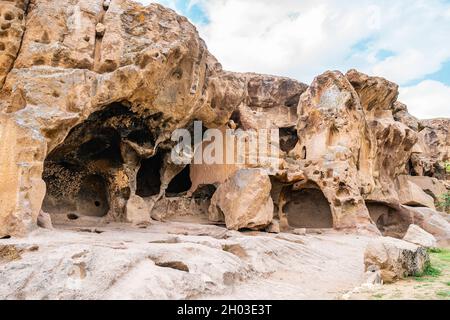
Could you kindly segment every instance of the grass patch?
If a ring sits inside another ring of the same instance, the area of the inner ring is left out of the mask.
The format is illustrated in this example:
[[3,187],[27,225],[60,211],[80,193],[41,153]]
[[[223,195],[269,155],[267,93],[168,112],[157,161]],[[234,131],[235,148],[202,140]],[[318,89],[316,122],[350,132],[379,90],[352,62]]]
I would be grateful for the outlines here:
[[436,280],[432,277],[427,277],[423,275],[417,275],[419,276],[415,276],[414,279],[415,281],[423,283],[430,283],[435,281]]
[[440,269],[436,268],[431,265],[428,265],[424,271],[424,275],[426,276],[433,277],[439,277],[442,273],[442,271]]
[[434,267],[430,264],[428,264],[423,272],[414,276],[416,280],[421,279],[423,279],[423,277],[428,277],[435,278],[441,276],[442,272],[441,270],[435,267]]
[[446,299],[450,298],[450,291],[440,291],[436,292],[436,295],[443,298],[448,298]]
[[450,251],[448,250],[441,250],[441,252],[436,255],[439,260],[440,258],[440,260],[445,262],[450,263]]
[[372,296],[372,298],[380,300],[381,299],[383,299],[384,295],[385,294],[376,294]]
[[420,282],[433,281],[429,278],[436,278],[442,276],[442,269],[446,268],[448,264],[447,262],[450,262],[450,251],[445,249],[437,248],[429,248],[428,251],[430,255],[431,261],[426,267],[423,273],[415,275],[415,280]]

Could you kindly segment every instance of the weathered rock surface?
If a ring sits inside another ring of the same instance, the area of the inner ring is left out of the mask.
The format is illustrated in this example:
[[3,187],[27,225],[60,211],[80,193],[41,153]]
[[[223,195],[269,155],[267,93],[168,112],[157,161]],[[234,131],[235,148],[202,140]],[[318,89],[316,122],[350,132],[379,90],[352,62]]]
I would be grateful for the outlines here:
[[390,283],[408,276],[412,276],[421,274],[429,263],[429,257],[425,248],[397,239],[387,237],[371,240],[367,246],[364,256],[364,262],[367,270],[374,267],[379,268],[384,283]]
[[445,168],[445,162],[450,160],[450,119],[431,119],[420,121],[419,141],[412,155],[411,160],[410,170],[414,175],[434,177],[443,180],[450,180],[449,175]]
[[369,238],[360,236],[333,234],[317,236],[275,235],[260,233],[253,235],[231,231],[214,226],[170,222],[166,223],[156,222],[146,229],[133,228],[129,225],[112,224],[97,227],[97,232],[91,232],[85,227],[63,230],[61,224],[53,231],[38,229],[25,238],[0,240],[0,299],[206,299],[225,299],[233,297],[237,299],[332,299],[360,284],[364,273],[363,252]]
[[150,211],[148,203],[142,198],[136,195],[132,195],[134,196],[131,196],[127,203],[127,218],[130,222],[137,223],[148,222],[151,220],[150,217]]
[[37,225],[42,228],[52,230],[53,228],[53,226],[50,214],[47,213],[41,210],[37,220]]
[[367,128],[361,153],[360,168],[360,175],[367,184],[364,190],[364,198],[368,200],[394,204],[398,198],[395,185],[395,178],[405,172],[405,167],[410,157],[413,148],[417,141],[417,134],[404,124],[395,120],[392,111],[397,101],[399,86],[382,78],[376,77],[371,77],[351,69],[346,76],[357,92],[366,118]]
[[312,181],[318,185],[330,204],[335,228],[350,228],[360,225],[364,225],[370,229],[370,217],[360,190],[360,183],[357,179],[358,175],[357,165],[359,158],[362,141],[366,127],[363,110],[356,92],[345,76],[338,72],[327,72],[316,78],[311,86],[301,97],[298,109],[299,119],[297,127],[301,152],[299,169],[303,171],[305,177],[303,182]]
[[[266,228],[276,218],[281,229],[333,229],[373,234],[395,230],[392,234],[402,237],[411,222],[410,216],[399,209],[401,204],[434,207],[438,194],[450,185],[440,181],[448,179],[443,166],[449,158],[448,119],[420,121],[408,114],[407,107],[397,100],[399,86],[383,78],[369,76],[352,69],[348,72],[328,71],[316,78],[310,86],[284,77],[224,71],[218,61],[211,55],[196,29],[187,19],[155,3],[145,7],[132,1],[123,0],[23,1],[0,2],[2,28],[0,50],[0,180],[4,182],[0,187],[0,236],[24,236],[36,227],[41,209],[49,213],[54,220],[75,222],[83,217],[96,221],[148,222],[149,217],[162,221],[176,219],[205,221],[209,206],[212,222],[224,219],[230,229]],[[266,163],[237,165],[203,164],[178,165],[171,162],[170,155],[174,145],[170,134],[182,127],[192,132],[194,120],[202,120],[202,129],[278,130],[280,163],[268,176],[255,178],[260,184],[248,181],[251,188],[239,185],[235,179],[240,170],[266,168]],[[438,239],[446,239],[448,227],[439,221]],[[423,176],[439,179],[431,186]],[[232,191],[228,199],[224,194],[227,189]]]
[[236,172],[237,173],[224,183],[220,185],[212,198],[209,210],[210,220],[217,221],[224,220],[227,227],[232,230],[249,229],[263,229],[269,225],[272,221],[274,208],[270,193],[271,186],[269,177],[263,170],[257,169],[243,169]]
[[420,121],[415,117],[410,114],[409,115],[408,109],[406,105],[398,101],[394,103],[393,108],[393,115],[395,120],[400,122],[402,123],[411,129],[416,132],[419,132],[420,126]]
[[414,206],[427,207],[435,210],[435,206],[433,197],[424,192],[422,188],[417,185],[409,180],[407,176],[399,176],[397,179],[398,188],[399,192],[399,202],[404,205]]
[[[32,4],[28,10],[27,23],[21,51],[15,62],[15,66],[8,75],[1,96],[2,181],[10,181],[8,189],[1,193],[2,215],[0,219],[1,234],[24,234],[35,225],[41,202],[45,194],[45,188],[36,187],[43,184],[42,174],[45,157],[57,146],[61,144],[71,129],[81,124],[94,112],[106,109],[115,101],[127,104],[128,111],[147,119],[140,128],[131,122],[131,127],[121,129],[116,122],[112,129],[122,131],[121,143],[125,144],[132,131],[148,130],[147,139],[132,146],[145,158],[151,156],[156,146],[168,139],[175,128],[184,126],[195,118],[203,120],[206,124],[219,125],[226,122],[243,97],[243,84],[240,79],[222,71],[220,66],[208,52],[193,26],[184,18],[178,16],[173,12],[155,4],[145,8],[135,3],[126,1],[112,1],[105,13],[102,0],[69,2],[42,1]],[[126,204],[121,186],[108,186],[112,201],[111,215],[122,220]],[[111,181],[123,181],[120,170],[115,170],[115,174],[102,178]],[[96,27],[100,20],[105,27],[104,37],[96,36]],[[24,194],[26,201],[14,195]],[[16,163],[23,163],[23,169],[17,168]],[[15,157],[28,157],[31,159],[15,159]],[[106,123],[107,131],[112,127]]]
[[427,194],[433,197],[435,203],[441,201],[442,196],[447,192],[446,184],[442,181],[435,178],[424,176],[405,176],[408,180],[418,186]]
[[432,248],[437,246],[437,242],[435,237],[418,226],[413,224],[411,224],[403,240],[407,241],[426,248]]
[[413,207],[403,206],[407,211],[407,213],[410,217],[410,223],[418,226],[429,233],[433,235],[438,241],[442,241],[444,243],[450,243],[450,225],[446,219],[438,212],[432,209],[428,208]]
[[0,38],[1,38],[0,45],[0,90],[3,85],[8,74],[13,67],[21,46],[23,34],[25,29],[26,12],[29,5],[29,0],[9,0],[9,1],[0,1],[0,21],[1,25]]

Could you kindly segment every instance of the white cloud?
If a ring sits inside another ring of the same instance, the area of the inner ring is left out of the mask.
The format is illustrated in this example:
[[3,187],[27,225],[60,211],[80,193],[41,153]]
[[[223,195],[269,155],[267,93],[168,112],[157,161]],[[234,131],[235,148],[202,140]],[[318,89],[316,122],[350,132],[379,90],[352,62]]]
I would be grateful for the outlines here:
[[431,80],[426,80],[414,86],[401,88],[399,100],[408,105],[409,112],[422,119],[430,118],[445,117],[450,118],[450,87],[440,82]]
[[[200,4],[208,17],[209,23],[197,26],[201,35],[206,41],[211,52],[216,56],[226,69],[236,71],[249,71],[287,76],[309,83],[319,74],[330,69],[345,71],[353,67],[371,75],[382,76],[403,86],[422,80],[441,69],[444,63],[450,61],[450,0],[349,0],[345,1],[325,0],[156,0],[175,9],[180,2]],[[444,81],[450,82],[450,74]],[[411,92],[417,86],[407,89]],[[413,107],[412,112],[420,109]],[[421,117],[422,112],[415,115]]]
[[[375,1],[371,0],[347,1],[321,0],[310,1],[282,0],[200,0],[209,16],[210,24],[201,27],[200,30],[211,50],[222,62],[225,68],[240,71],[247,70],[285,75],[309,82],[316,75],[328,69],[339,69],[345,71],[353,66],[368,73],[383,76],[401,84],[417,79],[438,71],[443,63],[450,58],[450,42],[447,37],[450,33],[449,3],[438,0],[419,0]],[[391,52],[390,56],[379,57],[378,52]]]

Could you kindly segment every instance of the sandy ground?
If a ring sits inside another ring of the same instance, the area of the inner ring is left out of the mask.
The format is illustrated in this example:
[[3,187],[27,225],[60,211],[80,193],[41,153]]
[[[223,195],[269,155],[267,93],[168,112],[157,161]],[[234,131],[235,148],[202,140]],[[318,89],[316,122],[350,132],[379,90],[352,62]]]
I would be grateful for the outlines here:
[[174,222],[156,223],[148,226],[135,227],[120,224],[100,225],[96,227],[74,226],[61,226],[54,231],[39,229],[23,239],[0,239],[0,299],[238,299],[339,299],[345,293],[361,284],[363,276],[363,253],[369,238],[361,236],[339,234],[333,231],[302,236],[290,234],[273,234],[254,232],[240,233],[217,226]]

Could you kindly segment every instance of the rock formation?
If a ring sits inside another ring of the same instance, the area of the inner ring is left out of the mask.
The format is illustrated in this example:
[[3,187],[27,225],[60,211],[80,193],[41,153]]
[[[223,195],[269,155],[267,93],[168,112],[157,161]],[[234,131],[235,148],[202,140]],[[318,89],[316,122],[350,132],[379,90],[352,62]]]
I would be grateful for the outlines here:
[[435,237],[421,228],[416,225],[411,224],[408,229],[407,233],[403,239],[404,240],[426,248],[433,248],[437,246],[437,242]]
[[408,276],[416,276],[421,275],[430,263],[430,258],[425,248],[408,242],[392,238],[386,237],[385,238],[375,239],[368,243],[365,253],[364,258],[365,265],[367,270],[376,268],[381,271],[381,277],[384,283],[390,283]]
[[[407,107],[397,100],[399,86],[382,78],[371,77],[354,70],[344,74],[338,71],[328,71],[316,78],[310,86],[284,77],[224,71],[188,20],[155,3],[145,7],[128,0],[81,0],[65,1],[43,0],[0,1],[1,24],[0,66],[0,237],[25,235],[36,227],[41,210],[51,215],[53,221],[71,222],[86,218],[102,221],[150,223],[152,218],[157,220],[186,219],[203,222],[225,223],[229,229],[260,229],[331,228],[353,232],[390,235],[402,238],[414,222],[443,242],[450,239],[448,224],[434,209],[439,197],[450,189],[449,175],[444,164],[450,160],[450,119],[420,121],[408,114]],[[258,132],[262,129],[279,130],[278,148],[281,161],[275,171],[268,174],[257,173],[266,165],[200,164],[179,165],[169,157],[175,145],[170,136],[177,129],[184,128],[192,132],[197,120],[202,121],[203,129],[238,129]],[[438,220],[438,226],[428,226],[422,217]]]

